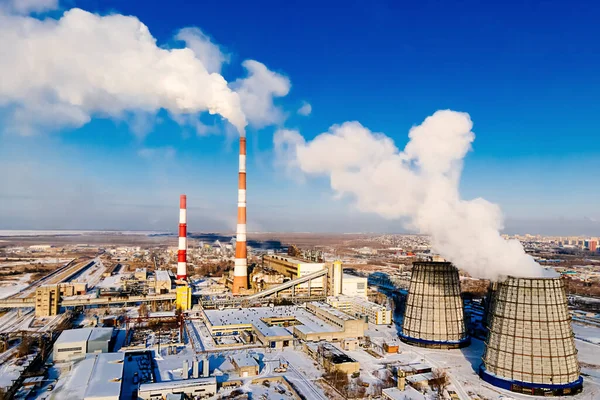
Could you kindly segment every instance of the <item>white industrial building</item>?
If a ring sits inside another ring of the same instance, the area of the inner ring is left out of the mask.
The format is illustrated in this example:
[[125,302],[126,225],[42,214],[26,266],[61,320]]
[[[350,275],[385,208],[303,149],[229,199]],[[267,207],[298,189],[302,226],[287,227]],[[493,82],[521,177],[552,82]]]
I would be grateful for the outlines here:
[[372,324],[387,325],[391,324],[392,320],[392,314],[391,310],[384,306],[369,301],[364,298],[355,296],[331,296],[327,298],[327,303],[333,307],[342,311],[356,318],[367,317],[367,321]]
[[350,296],[358,296],[366,299],[368,294],[368,278],[347,274],[343,274],[341,289],[343,295]]
[[72,329],[63,331],[54,344],[53,359],[56,362],[62,362],[82,358],[89,353],[108,353],[113,333],[113,328],[82,328],[80,329]]
[[124,361],[124,353],[105,353],[103,354],[89,354],[83,359],[75,363],[69,378],[64,385],[56,389],[52,394],[52,399],[62,399],[103,400],[120,400]]
[[167,381],[156,383],[141,384],[138,391],[138,398],[145,400],[153,400],[165,398],[170,394],[183,394],[187,397],[192,398],[202,398],[214,396],[217,392],[217,383],[215,377],[209,377],[203,378],[181,380]]

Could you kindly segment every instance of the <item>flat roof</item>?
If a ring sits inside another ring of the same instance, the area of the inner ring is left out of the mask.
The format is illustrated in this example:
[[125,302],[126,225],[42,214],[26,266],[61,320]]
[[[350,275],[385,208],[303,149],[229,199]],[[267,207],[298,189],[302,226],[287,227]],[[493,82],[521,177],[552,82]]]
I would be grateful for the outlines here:
[[212,310],[203,310],[209,322],[214,327],[226,327],[232,325],[251,325],[263,335],[267,337],[286,336],[292,337],[292,327],[287,328],[276,326],[270,326],[262,319],[280,317],[287,317],[291,319],[295,319],[300,325],[293,326],[300,329],[303,332],[309,333],[318,332],[336,332],[340,329],[331,325],[320,319],[302,307],[296,306],[277,306],[275,307],[260,307],[236,309]]
[[426,373],[411,375],[406,377],[406,380],[412,383],[416,383],[426,381],[433,379],[433,373],[431,372],[426,372]]
[[89,354],[83,359],[75,363],[67,379],[63,385],[58,385],[54,397],[62,399],[90,399],[111,397],[118,398],[121,391],[121,383],[123,375],[123,367],[124,353],[100,353],[98,354]]
[[60,335],[58,339],[56,340],[55,345],[60,344],[87,341],[90,336],[92,332],[93,328],[82,328],[78,329],[74,329],[64,330]]
[[112,337],[113,332],[113,328],[107,327],[109,328],[93,328],[92,332],[90,333],[88,341],[109,341]]
[[204,378],[197,378],[193,379],[181,380],[166,381],[155,383],[149,383],[141,384],[139,388],[139,392],[145,392],[149,391],[171,389],[188,387],[195,386],[216,385],[216,377],[206,377]]
[[322,310],[334,316],[335,316],[344,321],[352,320],[356,319],[328,304],[321,302],[310,302],[309,304],[313,305]]
[[366,281],[369,279],[366,277],[358,276],[350,274],[344,273],[343,274],[342,283],[344,279],[345,280],[362,280]]
[[155,273],[155,280],[160,281],[169,281],[171,280],[168,271],[164,270],[156,270]]
[[267,257],[271,259],[277,259],[285,261],[294,264],[326,264],[323,262],[315,262],[301,259],[293,257],[286,255],[275,254],[271,255],[267,255],[264,257]]
[[258,364],[254,358],[246,354],[236,354],[231,357],[233,361],[239,367],[258,367]]
[[84,399],[88,399],[114,397],[120,396],[123,375],[124,359],[124,353],[102,353],[98,354],[90,354],[85,359],[94,359],[94,365],[88,381]]
[[364,308],[369,308],[372,310],[383,311],[387,311],[388,309],[387,307],[370,301],[362,297],[356,296],[338,295],[340,296],[332,296],[328,297],[328,300],[334,300],[344,302],[349,302],[360,306]]

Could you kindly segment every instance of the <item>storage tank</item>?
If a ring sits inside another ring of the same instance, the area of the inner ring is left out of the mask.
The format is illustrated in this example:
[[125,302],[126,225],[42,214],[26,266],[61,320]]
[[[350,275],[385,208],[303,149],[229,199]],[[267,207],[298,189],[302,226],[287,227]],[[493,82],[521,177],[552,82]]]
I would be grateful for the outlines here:
[[442,348],[458,348],[467,346],[470,342],[465,323],[458,270],[450,262],[417,261],[413,263],[412,274],[406,304],[405,312],[400,339],[406,343],[423,347]]
[[560,277],[544,278],[521,278],[509,277],[495,285],[489,313],[489,330],[483,360],[479,373],[482,379],[498,387],[516,392],[542,396],[575,394],[582,390],[582,381],[567,302],[564,284]]

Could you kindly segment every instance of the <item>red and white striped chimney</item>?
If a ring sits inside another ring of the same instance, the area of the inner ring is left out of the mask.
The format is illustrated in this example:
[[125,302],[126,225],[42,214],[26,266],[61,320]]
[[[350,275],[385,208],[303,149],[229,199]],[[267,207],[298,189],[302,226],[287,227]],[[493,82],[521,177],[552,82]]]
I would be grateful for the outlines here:
[[232,290],[233,294],[239,294],[240,289],[248,289],[247,262],[246,226],[246,137],[240,137],[239,169],[238,186],[238,208],[237,231],[233,285]]
[[178,259],[177,271],[176,278],[183,280],[187,279],[187,214],[186,195],[182,194],[180,197],[180,207],[179,230],[179,236]]

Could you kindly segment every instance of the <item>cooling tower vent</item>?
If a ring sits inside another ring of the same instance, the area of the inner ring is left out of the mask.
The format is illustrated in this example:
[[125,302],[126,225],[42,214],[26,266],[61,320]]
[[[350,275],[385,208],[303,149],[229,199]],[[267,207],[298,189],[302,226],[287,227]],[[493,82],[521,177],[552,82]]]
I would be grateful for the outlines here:
[[458,271],[450,262],[414,262],[401,334],[400,335],[401,340],[407,343],[423,347],[444,348],[457,348],[467,346],[470,342],[466,328]]
[[582,389],[582,381],[567,302],[563,281],[559,278],[509,278],[497,284],[490,307],[489,330],[483,361],[479,372],[482,379],[496,386],[512,391],[534,395],[562,395],[579,393]]

